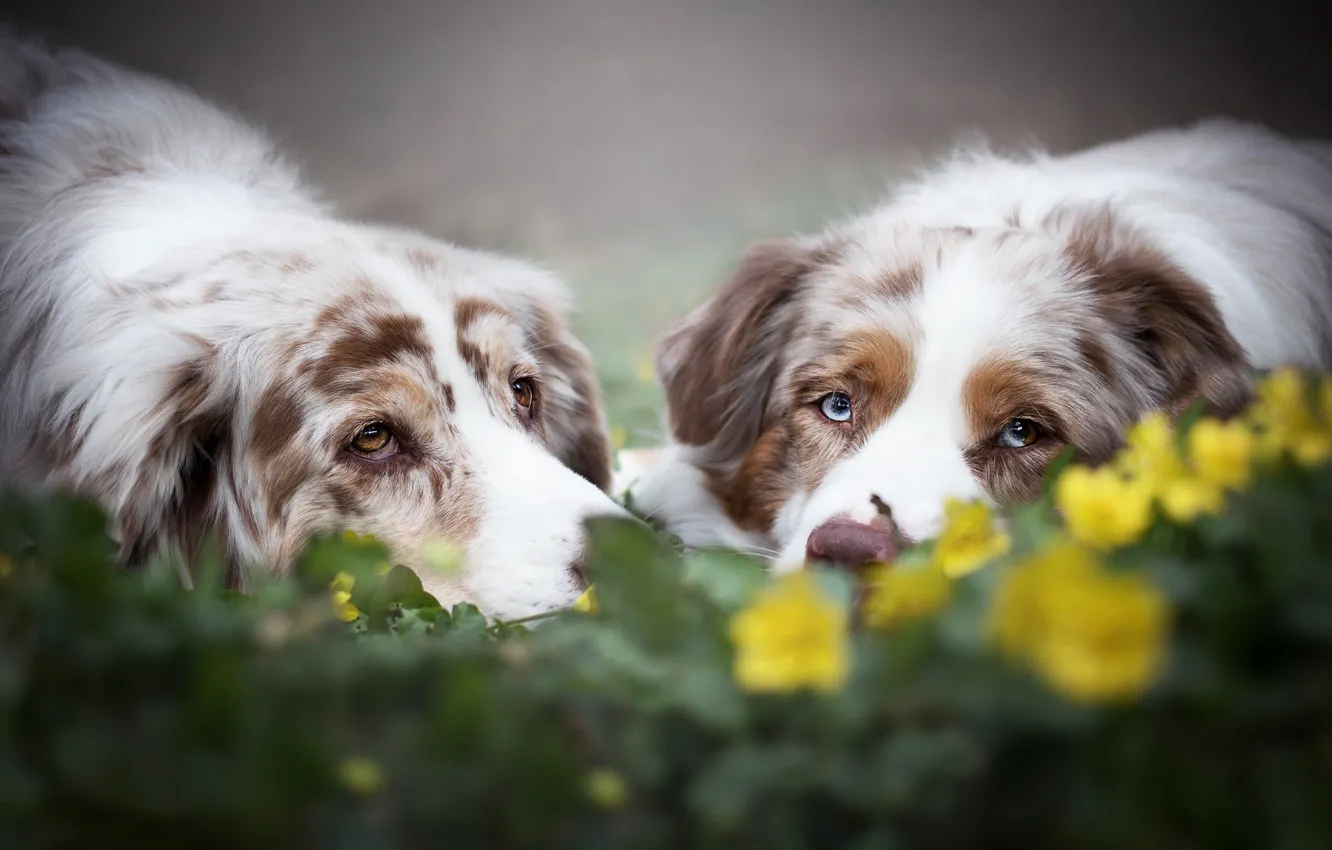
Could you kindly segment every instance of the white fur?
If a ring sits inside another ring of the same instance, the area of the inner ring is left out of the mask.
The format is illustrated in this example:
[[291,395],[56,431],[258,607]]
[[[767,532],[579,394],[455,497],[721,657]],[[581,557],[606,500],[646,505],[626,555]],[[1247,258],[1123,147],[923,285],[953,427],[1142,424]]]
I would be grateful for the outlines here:
[[[1186,129],[1157,132],[1059,158],[1040,153],[1008,158],[985,149],[962,151],[865,214],[831,228],[824,238],[846,242],[827,279],[809,284],[801,304],[806,315],[826,315],[832,292],[853,280],[873,280],[893,265],[889,259],[913,255],[925,265],[921,292],[900,302],[870,306],[845,319],[847,327],[887,327],[913,342],[916,368],[907,396],[894,413],[852,454],[840,460],[814,492],[797,492],[787,500],[767,536],[743,532],[729,520],[690,461],[695,449],[676,447],[634,489],[634,501],[692,544],[736,542],[778,549],[777,569],[802,567],[807,535],[822,522],[842,514],[867,522],[874,514],[871,493],[888,503],[902,532],[918,540],[938,532],[944,499],[986,497],[962,456],[967,438],[961,386],[972,369],[994,351],[1010,355],[1064,344],[1068,320],[1090,305],[1077,291],[1080,270],[1064,268],[1057,253],[1060,232],[1035,232],[1062,208],[1109,209],[1117,220],[1211,292],[1228,328],[1256,368],[1288,364],[1326,368],[1332,360],[1332,145],[1289,141],[1258,127],[1214,120]],[[973,228],[978,237],[936,263],[934,247],[919,234],[934,229]],[[1013,230],[1015,217],[1019,228],[1035,228],[1031,239],[989,239],[987,234]]]
[[[433,505],[409,475],[359,531],[376,533],[402,561],[423,570],[425,583],[446,604],[470,600],[497,617],[517,617],[570,604],[583,588],[570,570],[583,545],[582,520],[593,515],[625,515],[605,494],[561,464],[535,437],[498,412],[459,356],[452,307],[457,297],[482,295],[520,312],[532,305],[562,316],[568,301],[560,280],[521,261],[447,245],[413,233],[339,221],[304,185],[259,133],[185,90],[75,52],[53,53],[13,38],[0,36],[0,155],[0,434],[0,486],[71,488],[104,504],[118,528],[157,529],[182,498],[176,468],[194,447],[174,444],[171,391],[183,365],[222,362],[199,406],[234,420],[227,456],[211,458],[224,496],[208,517],[245,565],[287,563],[311,532],[338,530],[319,490],[322,469],[333,470],[347,418],[362,415],[365,400],[349,395],[328,404],[304,397],[298,440],[306,441],[314,473],[293,490],[286,505],[265,504],[262,483],[268,469],[253,453],[252,417],[270,388],[295,378],[292,345],[336,301],[365,294],[421,321],[435,354],[434,368],[456,393],[457,421],[426,423],[427,436],[459,444],[451,459],[480,497],[480,517],[472,537],[457,541],[469,557],[460,573],[434,573],[424,553],[439,530],[422,517]],[[34,448],[65,433],[78,439],[79,451],[59,463]],[[427,249],[440,265],[430,276],[402,259],[410,249]],[[294,271],[272,259],[297,253],[312,260],[309,268]],[[161,540],[160,550],[179,554],[179,541]],[[569,387],[555,383],[549,391],[568,397]],[[311,342],[298,355],[319,357]]]

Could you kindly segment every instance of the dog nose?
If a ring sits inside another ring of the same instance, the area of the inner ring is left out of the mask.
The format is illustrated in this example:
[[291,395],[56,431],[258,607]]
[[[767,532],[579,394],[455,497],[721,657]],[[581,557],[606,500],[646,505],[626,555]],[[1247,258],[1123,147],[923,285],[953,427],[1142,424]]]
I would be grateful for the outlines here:
[[806,551],[806,561],[819,561],[854,569],[877,563],[891,563],[897,555],[897,543],[892,524],[886,517],[879,517],[867,524],[846,518],[833,518],[816,527],[807,538]]

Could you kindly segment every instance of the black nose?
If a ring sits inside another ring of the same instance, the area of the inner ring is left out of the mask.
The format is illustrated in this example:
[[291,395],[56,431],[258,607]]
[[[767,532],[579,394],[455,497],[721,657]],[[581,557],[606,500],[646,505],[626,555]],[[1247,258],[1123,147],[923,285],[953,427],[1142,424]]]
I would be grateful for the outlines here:
[[806,551],[806,561],[825,562],[855,570],[871,564],[890,563],[896,558],[897,544],[894,526],[885,516],[875,517],[871,523],[863,523],[843,517],[833,518],[816,527],[807,538]]

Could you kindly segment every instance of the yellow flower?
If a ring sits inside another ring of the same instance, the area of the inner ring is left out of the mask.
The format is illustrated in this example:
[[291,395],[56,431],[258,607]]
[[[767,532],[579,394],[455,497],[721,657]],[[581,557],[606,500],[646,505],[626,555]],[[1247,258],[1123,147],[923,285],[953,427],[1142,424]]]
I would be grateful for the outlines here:
[[1161,668],[1168,626],[1168,607],[1160,591],[1141,574],[1107,570],[1090,549],[1062,540],[1010,571],[996,593],[990,627],[1000,649],[1029,663],[1053,688],[1071,700],[1083,702],[1114,700],[1137,695],[1150,686]]
[[1149,527],[1152,517],[1152,490],[1148,482],[1142,478],[1126,476],[1110,466],[1093,469],[1082,466],[1072,466],[1063,471],[1056,484],[1055,503],[1062,512],[1067,530],[1079,541],[1098,548],[1110,548],[1136,542]]
[[875,569],[864,605],[863,615],[867,625],[877,628],[887,628],[912,620],[929,616],[946,606],[951,597],[951,582],[943,572],[932,564],[915,567],[882,566]]
[[360,535],[355,532],[348,530],[343,533],[342,538],[348,545],[368,547],[378,545],[377,539],[372,534]]
[[1163,483],[1158,494],[1158,498],[1163,511],[1169,518],[1179,523],[1190,523],[1205,514],[1213,515],[1221,513],[1225,506],[1225,491],[1218,485],[1196,475],[1185,474],[1169,479]]
[[335,576],[330,584],[330,588],[335,591],[347,592],[349,595],[355,583],[355,577],[344,571],[339,571]]
[[339,571],[330,584],[332,603],[335,615],[338,619],[349,623],[355,621],[360,615],[360,610],[350,602],[351,592],[355,582],[354,577],[347,573]]
[[622,807],[626,802],[628,795],[626,784],[618,772],[609,768],[599,768],[591,772],[587,777],[585,786],[587,794],[594,804],[604,809],[617,809]]
[[781,576],[749,605],[732,618],[730,632],[735,648],[734,675],[744,690],[777,692],[794,691],[806,687],[826,691],[835,690],[845,681],[849,666],[846,612],[821,592],[812,573],[801,571]]
[[1291,452],[1297,463],[1310,468],[1319,466],[1332,456],[1332,435],[1318,432],[1306,432],[1292,439]]
[[1188,458],[1200,478],[1213,485],[1232,490],[1240,490],[1247,486],[1251,477],[1255,443],[1253,432],[1239,422],[1224,423],[1214,419],[1203,418],[1197,421],[1188,433],[1187,442]]
[[361,613],[358,607],[350,602],[350,593],[339,591],[333,594],[333,605],[335,616],[340,620],[347,623],[351,623],[358,619]]
[[581,613],[590,614],[596,613],[599,609],[598,602],[595,593],[594,586],[589,586],[578,598],[575,602],[573,608]]
[[1320,424],[1316,412],[1310,404],[1305,377],[1296,369],[1287,367],[1273,371],[1258,386],[1257,399],[1246,413],[1246,421],[1255,431],[1257,456],[1269,461],[1286,453],[1304,466],[1317,466],[1332,457],[1332,416],[1332,391],[1326,382],[1320,388],[1318,403],[1324,421]]
[[338,769],[339,778],[344,786],[352,792],[362,796],[370,796],[380,792],[384,783],[384,777],[383,772],[379,765],[371,759],[363,757],[350,757],[342,761]]
[[1124,449],[1118,454],[1113,465],[1127,476],[1143,481],[1150,490],[1156,490],[1165,481],[1181,473],[1184,465],[1176,450],[1176,432],[1169,419],[1160,411],[1153,411],[1142,418],[1127,432]]
[[1009,536],[997,528],[991,510],[982,502],[964,502],[949,498],[945,505],[945,524],[933,551],[933,562],[946,577],[955,578],[974,572],[988,562],[1008,551],[1010,544]]
[[1008,655],[1023,658],[1038,645],[1043,634],[1044,623],[1041,619],[1042,562],[1029,560],[1007,569],[995,591],[988,617],[988,629],[996,645]]

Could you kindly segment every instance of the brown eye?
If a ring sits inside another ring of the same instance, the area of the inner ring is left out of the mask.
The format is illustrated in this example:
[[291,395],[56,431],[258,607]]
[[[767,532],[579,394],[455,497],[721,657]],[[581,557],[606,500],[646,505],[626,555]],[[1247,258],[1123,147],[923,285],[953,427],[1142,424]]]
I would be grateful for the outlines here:
[[1022,418],[1015,418],[1007,423],[996,438],[996,443],[999,447],[1008,448],[1023,448],[1032,445],[1043,435],[1039,425],[1030,419]]
[[535,388],[531,379],[523,378],[511,381],[511,390],[520,413],[524,415],[530,415],[535,398]]
[[396,452],[397,444],[392,432],[386,424],[379,422],[375,422],[362,427],[351,440],[350,449],[357,454],[368,459],[377,460],[390,456]]

